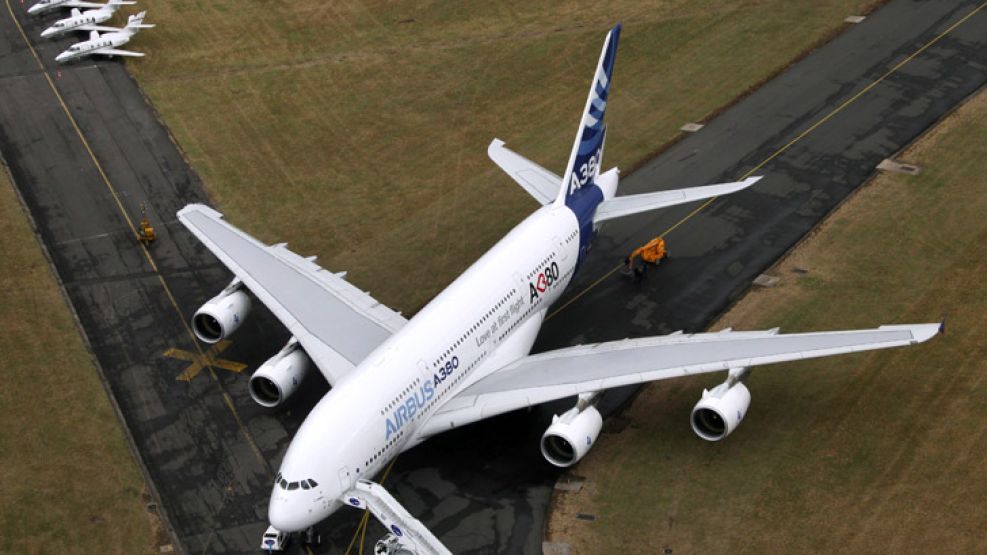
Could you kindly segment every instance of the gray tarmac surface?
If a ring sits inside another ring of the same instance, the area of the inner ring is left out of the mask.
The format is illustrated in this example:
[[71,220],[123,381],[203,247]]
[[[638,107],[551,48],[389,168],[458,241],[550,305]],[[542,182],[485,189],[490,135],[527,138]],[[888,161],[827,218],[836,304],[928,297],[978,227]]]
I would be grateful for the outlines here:
[[[54,16],[33,20],[24,15],[28,4],[11,4],[46,67],[39,67],[8,13],[0,17],[0,149],[89,340],[182,550],[192,553],[254,552],[263,529],[272,474],[301,418],[327,388],[318,376],[309,380],[285,413],[263,410],[249,399],[245,377],[213,365],[190,381],[176,380],[190,363],[162,355],[170,349],[198,352],[185,326],[187,316],[228,282],[230,275],[174,220],[174,212],[189,202],[207,201],[202,186],[120,63],[110,60],[56,68],[52,59],[71,41],[43,42],[33,39]],[[874,172],[874,168],[987,82],[987,13],[980,12],[757,171],[767,177],[752,190],[721,199],[668,234],[671,257],[638,288],[617,274],[605,279],[545,325],[537,351],[583,342],[704,328],[763,271]],[[978,3],[895,0],[811,55],[622,181],[622,194],[734,180],[772,154],[972,10]],[[552,484],[558,474],[539,458],[538,439],[558,405],[514,413],[443,435],[399,457],[387,487],[456,553],[538,552]],[[576,296],[636,246],[676,224],[695,207],[689,206],[606,225],[569,295]],[[257,309],[220,357],[245,363],[251,371],[280,347],[288,335],[266,310]],[[316,552],[338,552],[347,546],[361,514],[344,510],[318,527],[331,541]],[[160,237],[145,256],[119,206],[136,222],[143,200]],[[87,142],[81,140],[44,76],[49,74]],[[610,410],[625,403],[634,389],[609,392],[604,401]],[[87,150],[87,144],[117,193],[115,198]],[[620,68],[618,59],[614,100],[620,102]],[[383,533],[374,524],[367,535],[372,541]]]

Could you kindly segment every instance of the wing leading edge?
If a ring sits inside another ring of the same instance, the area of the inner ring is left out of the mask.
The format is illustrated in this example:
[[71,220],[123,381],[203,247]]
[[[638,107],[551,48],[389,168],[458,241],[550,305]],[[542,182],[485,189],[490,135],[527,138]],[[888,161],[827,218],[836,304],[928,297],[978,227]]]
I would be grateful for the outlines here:
[[407,322],[401,315],[385,306],[337,275],[320,267],[309,258],[304,258],[288,250],[284,244],[268,246],[224,221],[220,213],[203,205],[191,204],[177,213],[178,218],[293,334],[330,383],[334,383]]
[[[92,53],[110,56],[144,57],[144,53],[126,50],[109,48],[102,48],[91,51]],[[95,33],[98,31],[93,31],[91,32]]]
[[875,329],[776,335],[774,330],[759,332],[724,332],[683,335],[679,334],[578,346],[525,357],[482,379],[453,398],[428,421],[420,434],[426,436],[510,411],[588,392],[702,373],[915,344],[926,341],[940,331],[941,323],[881,326]]

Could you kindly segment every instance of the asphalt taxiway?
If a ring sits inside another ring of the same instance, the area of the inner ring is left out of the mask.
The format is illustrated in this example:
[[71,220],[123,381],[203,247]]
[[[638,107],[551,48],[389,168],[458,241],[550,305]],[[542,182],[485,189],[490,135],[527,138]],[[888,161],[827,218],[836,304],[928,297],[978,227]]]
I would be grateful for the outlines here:
[[[43,42],[34,39],[50,18],[28,19],[25,4],[8,4],[0,23],[0,149],[86,335],[181,552],[236,553],[255,550],[266,523],[266,504],[273,472],[300,420],[327,387],[315,376],[285,411],[266,411],[252,403],[237,361],[252,370],[281,346],[288,335],[267,311],[258,308],[230,344],[214,350],[195,344],[187,329],[187,315],[226,284],[230,275],[174,220],[174,213],[188,202],[208,202],[201,184],[119,61],[95,61],[57,69],[51,60],[69,41]],[[987,13],[982,10],[943,34],[981,4],[895,0],[846,31],[622,181],[622,194],[734,180],[754,169],[766,178],[752,190],[718,200],[688,219],[694,205],[606,225],[556,318],[549,319],[535,349],[543,350],[572,344],[684,330],[700,331],[763,271],[872,174],[881,160],[892,155],[987,81]],[[536,445],[557,404],[528,412],[517,412],[440,436],[401,456],[387,479],[387,488],[456,553],[538,552],[551,487],[558,473],[541,460]],[[672,257],[638,287],[610,271],[633,248],[666,231]],[[348,546],[361,514],[344,510],[318,527],[330,541],[316,552],[336,552]],[[147,251],[136,242],[134,228],[143,201],[160,234]],[[606,394],[607,407],[619,407],[632,392],[626,389]],[[373,524],[367,537],[372,541],[382,533]],[[36,50],[29,47],[13,17],[18,21]]]

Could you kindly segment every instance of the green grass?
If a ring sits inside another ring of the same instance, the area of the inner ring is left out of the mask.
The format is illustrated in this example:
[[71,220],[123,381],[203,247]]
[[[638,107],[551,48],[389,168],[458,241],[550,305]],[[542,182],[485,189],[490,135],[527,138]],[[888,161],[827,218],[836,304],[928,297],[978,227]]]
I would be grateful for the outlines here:
[[4,381],[0,391],[0,485],[0,553],[133,553],[152,552],[151,520],[142,505],[143,480],[134,463],[95,368],[82,343],[66,305],[18,203],[4,168],[0,168],[0,287],[0,365]]
[[[987,270],[987,179],[983,161],[987,155],[987,94],[979,95],[906,152],[903,158],[924,168],[921,176],[881,175],[835,213],[816,234],[770,272],[784,280],[777,289],[753,291],[716,325],[749,329],[774,327],[793,332],[933,321],[949,311],[949,333],[921,346],[766,367],[755,370],[749,382],[754,401],[743,426],[722,442],[712,445],[693,436],[687,418],[702,389],[720,381],[723,376],[703,377],[649,386],[627,412],[632,425],[620,435],[605,436],[575,472],[590,477],[585,493],[559,496],[551,526],[553,539],[573,542],[574,553],[627,553],[642,536],[678,553],[707,552],[923,552],[970,553],[987,551],[987,513],[980,508],[987,493],[987,401],[984,329],[987,301],[983,278]],[[597,521],[589,524],[571,518],[574,512],[595,512]],[[810,270],[804,277],[792,271],[797,267]]]
[[564,165],[606,29],[618,21],[625,22],[609,113],[607,166],[633,167],[677,135],[682,123],[701,120],[789,63],[793,57],[841,27],[844,16],[865,11],[874,0],[823,0],[814,2],[689,0],[594,2],[327,2],[312,0],[277,2],[161,0],[144,3],[156,28],[142,33],[133,45],[150,55],[129,66],[205,183],[216,204],[234,222],[267,242],[286,241],[302,254],[318,254],[326,267],[349,271],[352,280],[386,303],[409,313],[432,297],[508,230],[536,207],[533,201],[486,158],[486,148],[492,137],[503,138],[509,146],[559,172]]

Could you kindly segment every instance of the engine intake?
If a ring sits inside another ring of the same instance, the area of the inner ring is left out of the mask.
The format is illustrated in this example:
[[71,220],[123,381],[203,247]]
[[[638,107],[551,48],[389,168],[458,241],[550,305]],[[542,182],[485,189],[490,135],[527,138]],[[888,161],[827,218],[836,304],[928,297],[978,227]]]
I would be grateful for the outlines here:
[[543,435],[541,441],[541,451],[545,459],[550,463],[558,467],[565,468],[573,465],[586,455],[598,437],[602,428],[602,417],[596,408],[591,405],[581,410],[577,406],[560,416],[554,416],[552,424]]
[[700,438],[709,441],[718,441],[724,438],[734,431],[743,419],[750,405],[751,395],[747,387],[742,382],[737,382],[731,387],[729,383],[724,383],[711,390],[704,390],[702,397],[692,410],[691,417],[691,424],[694,431]]
[[196,336],[205,343],[213,344],[231,335],[244,321],[251,308],[251,301],[247,293],[237,286],[232,285],[216,296],[211,299],[199,308],[193,316],[192,321],[192,329]]
[[248,389],[253,400],[264,407],[272,408],[280,405],[297,390],[305,374],[311,365],[311,360],[293,339],[284,349],[261,365],[249,380]]

